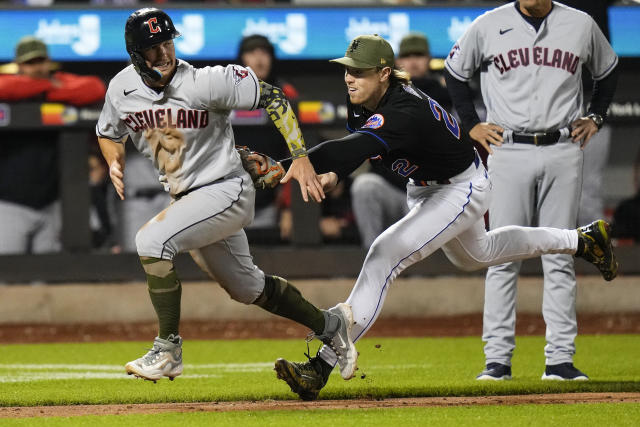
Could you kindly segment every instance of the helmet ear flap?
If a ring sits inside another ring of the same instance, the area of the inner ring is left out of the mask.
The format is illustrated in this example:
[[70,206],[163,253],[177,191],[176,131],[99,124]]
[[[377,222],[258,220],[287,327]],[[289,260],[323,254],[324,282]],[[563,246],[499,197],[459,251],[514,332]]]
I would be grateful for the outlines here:
[[140,75],[152,81],[159,81],[162,77],[162,73],[159,71],[148,66],[147,65],[145,60],[141,54],[137,51],[128,51],[135,69]]

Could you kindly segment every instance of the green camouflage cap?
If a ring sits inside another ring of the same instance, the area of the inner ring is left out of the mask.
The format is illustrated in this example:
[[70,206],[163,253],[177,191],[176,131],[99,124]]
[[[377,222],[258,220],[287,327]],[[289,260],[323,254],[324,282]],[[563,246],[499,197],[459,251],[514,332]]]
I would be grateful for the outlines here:
[[413,32],[408,34],[401,40],[399,48],[399,52],[398,56],[403,57],[408,56],[413,54],[420,55],[429,55],[429,44],[426,36],[421,33]]
[[394,53],[390,44],[375,33],[374,35],[362,35],[354,38],[347,49],[344,57],[331,60],[329,61],[344,65],[349,67],[362,69],[380,67],[394,67]]
[[18,44],[16,45],[15,58],[15,63],[23,63],[36,58],[48,58],[47,46],[44,42],[37,38],[32,36],[26,36],[19,40]]

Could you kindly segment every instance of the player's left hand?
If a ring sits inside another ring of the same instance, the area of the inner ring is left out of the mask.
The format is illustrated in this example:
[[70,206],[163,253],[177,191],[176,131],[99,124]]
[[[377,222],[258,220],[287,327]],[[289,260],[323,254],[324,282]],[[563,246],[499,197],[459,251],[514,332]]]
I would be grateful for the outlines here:
[[284,178],[280,182],[284,184],[292,178],[296,179],[299,183],[302,197],[305,202],[308,202],[308,195],[310,194],[316,202],[320,203],[325,197],[321,182],[317,175],[313,166],[307,156],[294,159]]
[[582,117],[571,123],[572,132],[571,130],[571,135],[573,142],[580,142],[581,149],[584,149],[591,137],[597,133],[598,128],[594,121],[586,117]]
[[336,173],[332,172],[322,174],[318,175],[324,192],[327,193],[333,190],[337,186],[338,182],[338,177]]

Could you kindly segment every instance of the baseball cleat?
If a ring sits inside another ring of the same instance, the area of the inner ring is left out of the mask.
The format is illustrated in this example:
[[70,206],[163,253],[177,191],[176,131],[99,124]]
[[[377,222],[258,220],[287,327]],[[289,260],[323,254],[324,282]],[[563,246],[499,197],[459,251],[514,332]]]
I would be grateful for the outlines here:
[[545,380],[558,380],[563,381],[567,380],[578,381],[588,381],[589,377],[578,369],[574,367],[573,363],[568,362],[556,365],[546,365],[545,372],[540,379]]
[[579,239],[582,243],[582,251],[576,255],[594,264],[599,270],[606,281],[611,281],[617,276],[618,266],[611,242],[610,235],[610,225],[603,220],[597,220],[590,224],[577,229]]
[[354,377],[357,366],[357,361],[358,353],[352,340],[350,334],[353,324],[353,316],[350,305],[344,303],[340,303],[325,312],[326,325],[323,334],[316,337],[335,352],[341,375],[343,379],[348,380]]
[[[277,375],[277,378],[285,381],[293,392],[299,395],[302,400],[309,401],[317,399],[319,392],[326,384],[330,374],[332,367],[322,361],[319,357],[315,357],[304,363],[290,362],[284,359],[280,358],[276,361],[274,369]],[[325,363],[324,368],[321,363]]]
[[493,381],[508,380],[512,380],[511,371],[511,366],[504,365],[499,363],[490,363],[486,365],[486,369],[477,376],[475,380],[488,380]]
[[182,357],[182,339],[179,335],[175,336],[172,334],[166,340],[156,337],[152,348],[142,357],[130,362],[125,365],[125,369],[127,373],[136,377],[155,382],[163,377],[168,377],[171,381],[177,376],[181,375],[183,370]]

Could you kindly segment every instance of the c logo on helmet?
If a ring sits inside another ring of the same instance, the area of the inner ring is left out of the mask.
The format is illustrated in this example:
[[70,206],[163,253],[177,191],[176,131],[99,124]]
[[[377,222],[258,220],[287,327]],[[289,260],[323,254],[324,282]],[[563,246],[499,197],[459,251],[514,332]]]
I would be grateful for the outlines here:
[[384,117],[380,114],[375,114],[368,118],[368,119],[364,125],[361,127],[364,128],[377,129],[383,126],[384,122]]
[[146,22],[149,27],[151,33],[156,33],[161,32],[161,26],[160,28],[157,24],[157,19],[158,18],[155,17],[151,18]]

